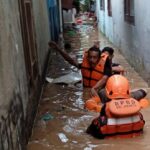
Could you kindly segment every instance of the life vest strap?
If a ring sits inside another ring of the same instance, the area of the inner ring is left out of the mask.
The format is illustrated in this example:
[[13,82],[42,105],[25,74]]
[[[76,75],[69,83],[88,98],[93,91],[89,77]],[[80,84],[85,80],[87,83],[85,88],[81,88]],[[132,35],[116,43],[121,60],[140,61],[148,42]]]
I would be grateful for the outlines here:
[[82,66],[81,69],[85,69],[91,71],[95,71],[95,72],[103,74],[103,72],[98,70],[94,68],[94,69],[89,68],[91,67],[86,67]]
[[99,80],[89,77],[83,76],[84,79],[97,81]]

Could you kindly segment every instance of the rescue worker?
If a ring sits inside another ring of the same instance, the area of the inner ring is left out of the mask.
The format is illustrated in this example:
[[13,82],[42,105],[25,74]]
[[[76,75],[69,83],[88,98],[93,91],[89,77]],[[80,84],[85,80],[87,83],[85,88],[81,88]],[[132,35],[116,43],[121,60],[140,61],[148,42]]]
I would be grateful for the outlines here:
[[87,51],[84,54],[82,63],[80,64],[75,60],[70,57],[66,52],[58,47],[56,43],[51,41],[50,43],[49,41],[49,46],[57,50],[64,58],[67,61],[72,65],[76,67],[81,70],[83,81],[83,86],[91,88],[91,94],[94,95],[98,95],[97,92],[96,90],[95,92],[95,87],[97,87],[100,89],[102,89],[104,87],[109,76],[111,76],[111,63],[107,55],[103,56],[101,56],[101,52],[98,48],[94,46],[92,47]]
[[141,134],[143,130],[144,124],[145,122],[141,113],[140,112],[141,107],[145,107],[143,101],[142,99],[138,100],[135,99],[131,97],[130,93],[128,80],[123,76],[121,75],[112,75],[108,80],[105,87],[107,98],[109,99],[102,107],[99,117],[95,118],[92,122],[90,126],[88,127],[87,132],[95,137],[102,139],[107,138],[113,137],[114,138],[122,137],[124,138],[133,137]]

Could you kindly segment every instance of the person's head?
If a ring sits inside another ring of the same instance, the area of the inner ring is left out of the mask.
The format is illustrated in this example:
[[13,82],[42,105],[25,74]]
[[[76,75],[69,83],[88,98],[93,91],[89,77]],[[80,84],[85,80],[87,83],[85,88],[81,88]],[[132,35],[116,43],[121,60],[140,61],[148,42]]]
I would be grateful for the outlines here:
[[88,59],[90,67],[93,68],[98,64],[101,54],[101,51],[99,50],[100,49],[94,46],[92,47],[88,50]]
[[107,53],[109,57],[109,58],[111,61],[114,55],[114,49],[110,47],[104,47],[102,51],[102,53]]
[[94,41],[94,46],[98,48],[100,48],[100,41]]
[[120,75],[114,75],[110,77],[107,81],[105,88],[107,97],[110,99],[123,99],[131,97],[129,95],[129,83],[128,81],[124,76]]
[[67,52],[69,52],[71,49],[72,48],[70,43],[66,42],[68,43],[65,43],[64,47]]

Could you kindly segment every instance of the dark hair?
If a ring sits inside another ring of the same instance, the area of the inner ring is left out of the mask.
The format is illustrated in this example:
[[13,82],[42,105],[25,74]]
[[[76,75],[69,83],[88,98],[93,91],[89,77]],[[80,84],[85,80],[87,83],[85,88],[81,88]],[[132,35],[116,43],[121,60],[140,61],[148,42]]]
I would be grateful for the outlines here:
[[102,54],[104,52],[108,52],[110,54],[108,55],[113,55],[114,51],[114,49],[110,47],[104,47],[102,51]]
[[64,46],[65,49],[71,49],[71,44],[66,42]]
[[100,49],[95,46],[91,46],[93,47],[89,48],[88,53],[89,55],[89,52],[93,51],[98,52],[98,56],[100,57],[101,56],[101,52]]

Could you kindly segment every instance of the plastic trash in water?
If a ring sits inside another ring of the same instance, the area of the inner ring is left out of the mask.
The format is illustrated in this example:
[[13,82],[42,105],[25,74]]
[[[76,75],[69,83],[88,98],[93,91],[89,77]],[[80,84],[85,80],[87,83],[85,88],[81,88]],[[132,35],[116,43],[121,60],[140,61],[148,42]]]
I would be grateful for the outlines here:
[[85,147],[84,150],[92,150],[92,148],[90,147]]
[[94,147],[95,149],[98,145],[91,144],[89,143],[87,147],[84,148],[84,150],[93,150]]
[[41,130],[45,130],[46,128],[46,122],[43,120],[38,120],[37,124],[35,125],[39,127],[40,127]]
[[73,131],[74,129],[70,126],[69,125],[65,125],[63,128],[64,131],[68,133],[74,132]]
[[42,120],[47,121],[48,121],[54,118],[51,114],[47,112],[47,113],[42,116]]
[[64,75],[54,79],[52,82],[52,83],[56,83],[56,84],[60,83],[69,84],[74,84],[80,82],[82,78],[81,74],[78,72],[71,72],[71,73]]
[[50,83],[52,83],[54,79],[50,78],[51,77],[46,77],[46,81]]
[[58,134],[58,135],[60,139],[63,143],[65,143],[69,140],[68,139],[65,134],[61,133]]
[[79,142],[75,141],[72,141],[72,143],[77,144]]

